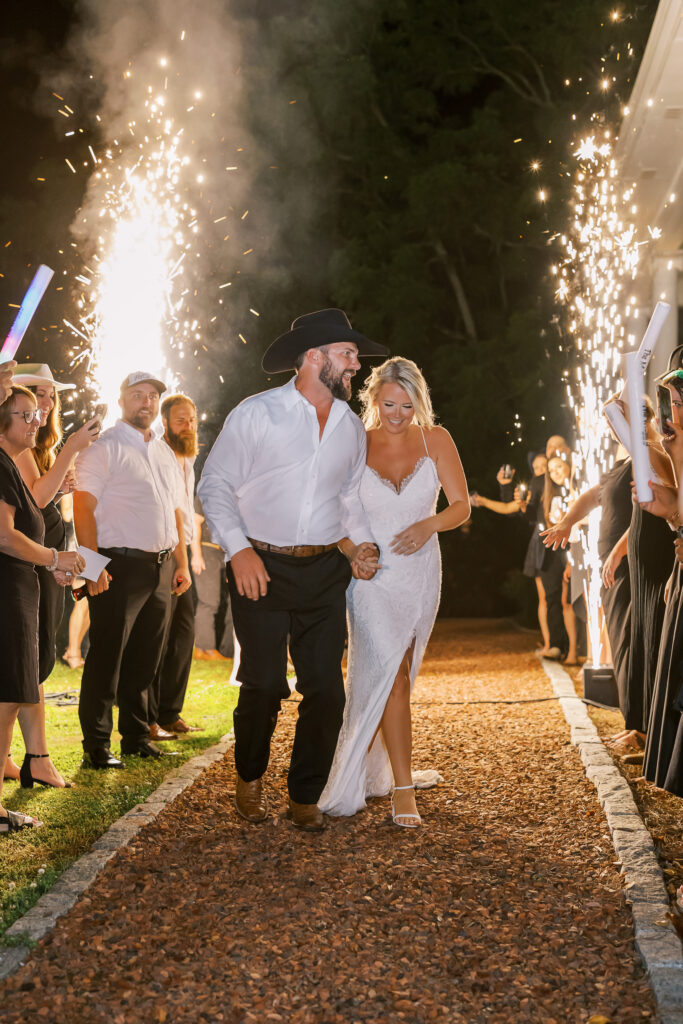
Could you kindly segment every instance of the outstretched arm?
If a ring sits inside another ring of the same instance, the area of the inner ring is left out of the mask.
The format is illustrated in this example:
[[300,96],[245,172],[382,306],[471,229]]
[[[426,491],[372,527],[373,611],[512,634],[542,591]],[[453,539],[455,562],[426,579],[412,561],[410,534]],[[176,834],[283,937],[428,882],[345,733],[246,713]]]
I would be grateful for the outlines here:
[[591,511],[599,505],[600,488],[598,484],[581,494],[572,504],[564,517],[560,522],[541,533],[545,546],[554,550],[561,546],[564,549],[568,543],[572,527],[587,517]]

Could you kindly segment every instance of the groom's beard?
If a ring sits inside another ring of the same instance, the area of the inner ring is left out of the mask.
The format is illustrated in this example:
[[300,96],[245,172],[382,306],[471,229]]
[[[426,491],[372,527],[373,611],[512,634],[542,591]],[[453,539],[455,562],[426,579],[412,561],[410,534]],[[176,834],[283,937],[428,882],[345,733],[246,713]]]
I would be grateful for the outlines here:
[[328,389],[334,397],[343,401],[348,401],[351,396],[351,380],[344,377],[344,371],[335,374],[333,363],[325,353],[323,353],[324,361],[319,375],[319,379]]

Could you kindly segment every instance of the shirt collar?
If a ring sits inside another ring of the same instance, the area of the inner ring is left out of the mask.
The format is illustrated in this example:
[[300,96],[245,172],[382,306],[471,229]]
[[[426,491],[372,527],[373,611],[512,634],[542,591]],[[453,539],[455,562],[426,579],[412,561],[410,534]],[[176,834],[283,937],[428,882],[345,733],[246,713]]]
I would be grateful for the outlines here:
[[[140,447],[145,447],[149,442],[146,442],[143,434],[134,427],[119,417],[115,424],[115,428],[131,443],[135,443]],[[153,426],[151,432],[150,442],[154,440],[159,440],[159,435]]]
[[[298,403],[303,403],[306,407],[314,408],[310,402],[306,399],[296,387],[296,375],[280,388],[283,398],[284,404],[286,409],[291,409]],[[339,420],[345,411],[351,411],[347,402],[333,397],[331,413],[334,409],[334,420]]]

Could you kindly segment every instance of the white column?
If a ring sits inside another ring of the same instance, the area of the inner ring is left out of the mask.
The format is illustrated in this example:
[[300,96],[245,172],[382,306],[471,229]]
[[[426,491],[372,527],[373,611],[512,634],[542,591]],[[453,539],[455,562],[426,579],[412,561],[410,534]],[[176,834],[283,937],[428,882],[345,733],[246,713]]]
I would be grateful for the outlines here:
[[[655,378],[666,371],[672,350],[679,344],[678,333],[678,275],[682,266],[680,254],[655,256],[652,261],[652,309],[659,299],[672,305],[671,311],[662,329],[657,346],[653,355],[648,374],[649,392],[654,392],[653,382]],[[648,320],[644,316],[640,323],[640,336],[644,330]],[[638,344],[641,337],[636,337]]]

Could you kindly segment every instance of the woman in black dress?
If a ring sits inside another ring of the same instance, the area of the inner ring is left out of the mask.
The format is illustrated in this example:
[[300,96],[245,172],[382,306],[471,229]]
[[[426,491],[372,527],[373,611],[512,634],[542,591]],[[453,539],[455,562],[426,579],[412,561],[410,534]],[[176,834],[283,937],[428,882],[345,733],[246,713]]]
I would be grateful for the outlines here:
[[673,436],[662,438],[662,446],[670,457],[679,486],[677,490],[659,485],[653,485],[654,498],[652,502],[641,503],[643,510],[667,520],[671,528],[670,535],[672,546],[676,536],[674,569],[670,578],[647,730],[643,772],[644,778],[659,787],[679,796],[683,796],[683,586],[682,574],[683,548],[681,540],[683,517],[683,494],[679,485],[683,479],[683,370],[670,372],[663,380],[670,390],[673,416]]
[[[95,419],[71,434],[56,456],[56,452],[62,440],[59,393],[75,386],[55,381],[47,364],[23,364],[13,380],[17,385],[27,387],[36,397],[38,409],[42,414],[42,422],[37,434],[35,446],[17,455],[16,464],[24,482],[42,513],[45,526],[44,544],[61,552],[66,549],[66,529],[58,505],[61,495],[72,489],[74,479],[73,466],[76,456],[96,439],[99,433],[99,424]],[[53,574],[39,566],[37,570],[40,588],[39,609],[39,680],[41,687],[39,704],[25,707],[18,715],[26,752],[21,769],[9,756],[5,764],[4,774],[6,779],[21,779],[22,788],[31,788],[34,783],[61,788],[67,785],[49,757],[46,735],[43,684],[49,677],[54,667],[56,656],[55,642],[64,607],[64,588],[56,583]]]
[[[613,549],[624,536],[630,525],[632,502],[630,484],[632,475],[630,458],[618,458],[612,469],[603,475],[599,484],[583,492],[571,506],[562,520],[553,528],[544,533],[544,543],[555,548],[567,544],[573,527],[582,521],[599,505],[602,509],[598,542],[598,552],[604,569],[610,558],[614,558]],[[604,585],[601,590],[601,598],[621,707],[626,705],[630,678],[628,653],[630,634],[630,585],[628,565],[623,559],[627,548],[624,541],[620,558],[613,562],[607,581],[603,572]]]
[[[8,754],[14,723],[21,706],[38,704],[40,700],[38,664],[38,615],[39,587],[36,566],[44,566],[59,574],[58,580],[65,585],[73,574],[84,569],[84,560],[77,552],[59,552],[44,545],[44,521],[14,462],[21,452],[34,446],[40,419],[34,396],[24,388],[13,387],[10,395],[0,407],[0,590],[3,596],[3,612],[0,618],[0,650],[2,654],[2,670],[0,674],[0,763],[4,763]],[[41,824],[30,816],[8,811],[0,804],[0,835]]]
[[[634,684],[630,690],[630,705],[624,715],[627,730],[633,730],[619,739],[620,746],[643,750],[649,720],[665,612],[665,588],[673,570],[674,556],[671,530],[665,520],[648,512],[637,503],[633,503],[632,519],[628,533],[628,560],[630,573],[632,609],[631,615],[630,654],[631,672]],[[655,427],[654,411],[648,406],[647,437],[651,463],[654,474],[668,487],[675,487],[671,462],[661,445],[661,438]]]

